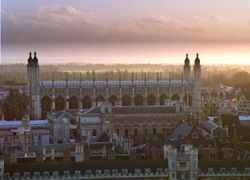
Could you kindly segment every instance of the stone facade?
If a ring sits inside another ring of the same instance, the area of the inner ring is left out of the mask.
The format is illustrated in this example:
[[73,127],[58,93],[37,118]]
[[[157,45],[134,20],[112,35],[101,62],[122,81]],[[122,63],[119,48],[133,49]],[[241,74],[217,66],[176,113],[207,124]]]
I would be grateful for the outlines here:
[[41,115],[40,93],[39,88],[40,90],[39,83],[39,67],[38,60],[36,56],[36,52],[34,53],[34,57],[32,60],[31,53],[30,54],[28,61],[27,67],[28,77],[27,90],[29,98],[29,112],[30,116],[36,119],[40,119]]
[[109,103],[104,103],[99,106],[84,110],[71,110],[59,111],[55,113],[49,113],[48,119],[50,130],[50,142],[55,144],[60,143],[85,142],[96,141],[98,137],[107,132],[111,138],[118,142],[124,143],[125,139],[128,138],[134,139],[133,145],[139,144],[145,142],[147,138],[151,138],[155,136],[159,136],[164,137],[173,130],[177,123],[186,118],[185,113],[178,105],[172,106],[156,106],[152,107],[148,106],[140,106],[136,107],[124,106],[113,106]]
[[7,149],[6,150],[7,147],[16,146],[21,146],[21,151],[28,151],[28,146],[33,145],[44,145],[49,143],[49,138],[50,134],[47,120],[31,120],[31,121],[27,118],[25,118],[21,121],[3,121],[5,120],[0,121],[0,155],[4,153]]
[[201,71],[200,62],[197,54],[195,62],[193,77],[191,75],[191,68],[189,63],[188,55],[185,60],[185,64],[183,68],[183,76],[182,80],[173,80],[171,77],[167,80],[161,80],[158,72],[156,80],[149,80],[145,74],[144,80],[136,80],[133,73],[131,80],[121,80],[121,74],[118,80],[109,80],[107,75],[106,80],[97,80],[94,71],[92,74],[92,78],[87,80],[83,80],[80,78],[79,80],[69,81],[67,75],[65,81],[57,81],[51,80],[39,81],[39,67],[36,55],[34,59],[30,57],[28,61],[28,91],[31,98],[30,107],[31,111],[31,115],[34,114],[36,118],[41,115],[46,118],[47,113],[67,109],[84,109],[96,106],[103,102],[109,102],[113,105],[123,106],[164,105],[172,105],[178,102],[182,102],[187,110],[200,112],[201,108],[201,86],[200,79]]
[[185,145],[181,148],[178,149],[173,147],[169,145],[165,145],[164,148],[164,158],[168,159],[169,175],[169,179],[172,180],[176,180],[180,179],[181,180],[183,179],[196,180],[198,176],[198,149],[193,148],[191,145]]

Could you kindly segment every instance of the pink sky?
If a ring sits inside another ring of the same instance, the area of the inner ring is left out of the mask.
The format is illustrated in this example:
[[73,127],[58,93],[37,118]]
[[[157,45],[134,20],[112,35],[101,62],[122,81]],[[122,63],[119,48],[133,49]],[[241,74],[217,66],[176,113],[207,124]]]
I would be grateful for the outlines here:
[[164,44],[160,43],[142,44],[120,43],[108,44],[99,44],[95,43],[93,44],[80,44],[52,45],[53,44],[43,45],[34,44],[30,46],[17,45],[3,48],[3,59],[7,61],[3,63],[26,63],[29,51],[37,51],[40,64],[63,63],[75,62],[78,63],[107,63],[111,64],[122,63],[145,63],[176,64],[183,64],[185,58],[185,54],[188,53],[192,64],[195,57],[196,53],[200,53],[201,64],[250,64],[250,44],[212,44],[194,43],[196,44],[187,43],[183,44],[179,43]]
[[112,63],[158,63],[177,64],[182,63],[186,53],[190,53],[190,57],[194,57],[197,52],[201,54],[201,58],[204,64],[250,64],[250,1],[242,0],[237,1],[229,0],[216,1],[214,0],[202,2],[197,0],[183,1],[156,0],[134,1],[109,0],[104,3],[96,0],[76,1],[57,0],[53,1],[24,0],[18,5],[12,1],[3,1],[1,11],[1,29],[2,33],[1,42],[1,48],[2,52],[1,59],[2,63],[25,63],[29,51],[36,51],[39,55],[41,63],[61,63],[73,61],[73,62]]

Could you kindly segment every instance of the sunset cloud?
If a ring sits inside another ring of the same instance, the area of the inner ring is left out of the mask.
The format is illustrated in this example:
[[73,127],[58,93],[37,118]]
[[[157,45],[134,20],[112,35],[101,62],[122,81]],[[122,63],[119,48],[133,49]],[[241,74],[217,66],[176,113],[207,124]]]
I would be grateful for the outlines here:
[[136,18],[127,18],[116,20],[101,20],[97,14],[91,14],[78,10],[72,6],[67,5],[67,6],[43,7],[39,7],[34,14],[22,15],[18,15],[5,11],[1,11],[2,17],[2,43],[35,43],[48,42],[57,43],[78,42],[82,43],[89,42],[185,42],[245,42],[249,43],[250,41],[249,33],[250,27],[249,22],[237,25],[228,19],[218,16],[198,17],[194,17],[189,21],[175,18],[164,15],[160,16],[151,16]]

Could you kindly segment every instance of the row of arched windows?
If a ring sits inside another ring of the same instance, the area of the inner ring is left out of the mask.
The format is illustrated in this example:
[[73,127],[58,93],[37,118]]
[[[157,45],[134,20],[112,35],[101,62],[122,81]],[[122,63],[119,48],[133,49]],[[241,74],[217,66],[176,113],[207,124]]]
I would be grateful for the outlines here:
[[[87,109],[92,107],[92,100],[90,96],[85,96],[80,102],[79,100],[76,96],[72,96],[69,100],[69,109],[77,109],[80,107],[84,108],[82,109]],[[136,95],[134,99],[134,105],[136,106],[140,106],[144,105],[144,100],[146,105],[156,105],[156,97],[152,94],[151,94],[147,97],[146,101],[142,95]],[[52,108],[52,101],[50,97],[46,96],[44,96],[41,100],[42,117],[45,118],[47,113],[47,112],[51,112]],[[57,111],[64,110],[66,106],[66,101],[64,97],[62,96],[58,96],[55,100],[55,111]],[[132,100],[130,96],[125,94],[122,98],[121,102],[122,106],[129,106],[132,104]],[[114,106],[118,104],[118,97],[114,95],[111,95],[108,100],[111,104],[113,106]],[[102,95],[98,95],[100,96],[97,96],[95,102],[95,106],[97,106],[106,100],[105,99]],[[159,103],[160,105],[164,105],[168,97],[166,95],[162,95],[161,97],[160,95]],[[180,96],[178,94],[174,94],[171,98],[172,101],[180,100]],[[190,95],[188,102],[189,100],[189,105],[191,105],[191,97]],[[185,96],[183,101],[187,102],[187,97]],[[79,103],[83,103],[81,105],[81,107]]]

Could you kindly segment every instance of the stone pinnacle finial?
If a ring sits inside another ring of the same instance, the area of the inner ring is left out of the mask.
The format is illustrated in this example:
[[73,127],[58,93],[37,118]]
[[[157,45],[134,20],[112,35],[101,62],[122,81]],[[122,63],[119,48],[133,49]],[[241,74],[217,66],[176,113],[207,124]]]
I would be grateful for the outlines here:
[[185,64],[185,66],[189,66],[190,62],[188,57],[188,53],[186,53],[186,57],[184,62]]
[[30,64],[32,60],[32,54],[33,53],[29,52],[28,64]]
[[36,58],[36,50],[34,53],[34,57]]
[[195,65],[200,65],[199,53],[198,55],[198,53],[196,54]]

